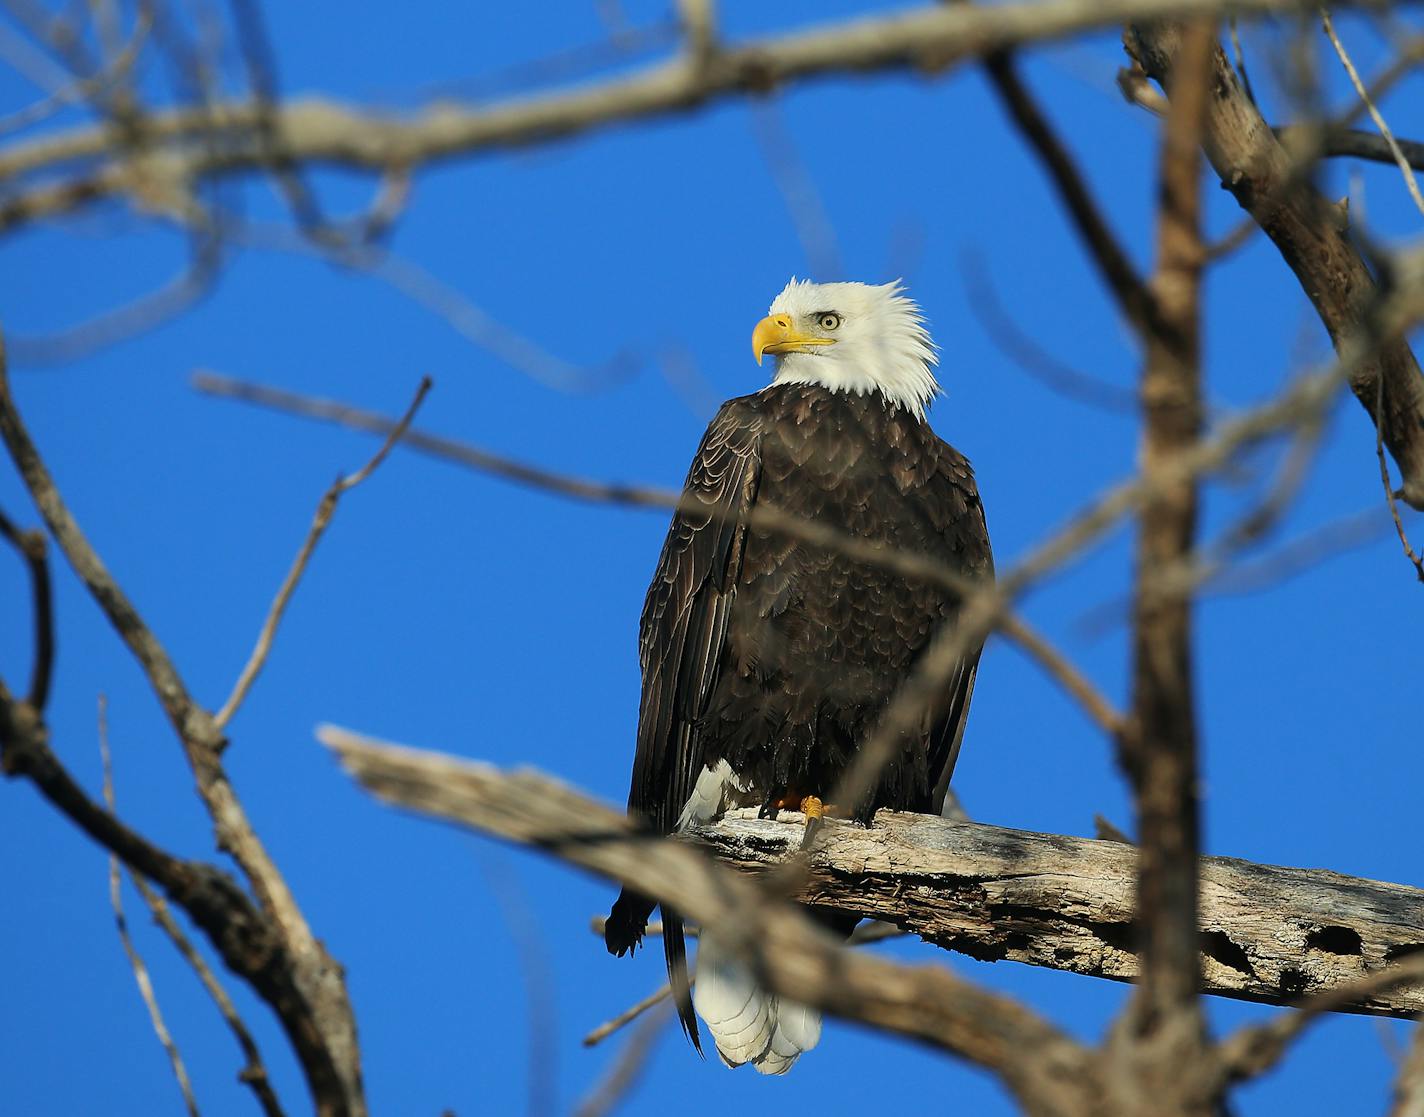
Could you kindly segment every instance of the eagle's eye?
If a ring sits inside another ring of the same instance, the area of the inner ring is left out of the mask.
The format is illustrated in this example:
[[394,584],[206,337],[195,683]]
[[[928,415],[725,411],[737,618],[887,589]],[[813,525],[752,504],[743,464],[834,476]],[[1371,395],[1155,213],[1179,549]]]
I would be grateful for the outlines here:
[[817,317],[818,324],[822,330],[832,331],[838,328],[841,323],[841,319],[839,315],[833,312],[824,312]]

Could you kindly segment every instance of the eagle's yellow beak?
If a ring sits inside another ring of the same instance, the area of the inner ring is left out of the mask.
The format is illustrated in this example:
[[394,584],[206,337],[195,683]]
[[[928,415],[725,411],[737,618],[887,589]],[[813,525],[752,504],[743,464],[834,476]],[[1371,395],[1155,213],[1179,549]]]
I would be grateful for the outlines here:
[[756,324],[752,337],[752,345],[755,359],[760,366],[765,353],[778,354],[806,352],[815,347],[836,344],[834,339],[799,334],[794,328],[789,314],[776,314],[764,318]]

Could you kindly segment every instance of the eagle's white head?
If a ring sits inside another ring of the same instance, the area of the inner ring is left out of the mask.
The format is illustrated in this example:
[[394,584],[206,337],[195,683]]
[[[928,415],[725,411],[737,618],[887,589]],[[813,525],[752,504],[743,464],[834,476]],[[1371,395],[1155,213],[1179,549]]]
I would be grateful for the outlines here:
[[793,278],[772,303],[768,315],[754,328],[752,344],[759,365],[766,352],[777,356],[776,384],[794,383],[817,384],[836,392],[881,393],[889,403],[922,418],[927,405],[940,389],[933,372],[938,357],[917,304],[905,295],[899,280],[879,286],[853,282],[819,284]]

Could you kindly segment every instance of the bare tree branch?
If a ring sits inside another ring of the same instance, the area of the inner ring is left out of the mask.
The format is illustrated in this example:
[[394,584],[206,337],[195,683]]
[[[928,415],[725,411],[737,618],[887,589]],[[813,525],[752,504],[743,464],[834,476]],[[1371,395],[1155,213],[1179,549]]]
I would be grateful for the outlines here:
[[841,258],[834,227],[812,174],[798,150],[795,137],[787,127],[776,101],[753,101],[751,116],[754,132],[773,181],[782,197],[802,248],[811,277],[824,281],[838,280],[843,274]]
[[995,288],[988,260],[976,251],[965,253],[960,264],[970,308],[990,339],[1011,361],[1031,376],[1062,396],[1117,415],[1136,415],[1137,393],[1131,388],[1120,386],[1073,368],[1023,330],[1007,311]]
[[1414,568],[1419,582],[1424,583],[1424,560],[1413,548],[1402,521],[1398,506],[1398,499],[1393,486],[1383,440],[1382,418],[1385,412],[1383,396],[1385,389],[1385,377],[1380,377],[1377,382],[1378,402],[1375,410],[1376,420],[1376,452],[1382,485],[1385,493],[1387,506],[1397,535],[1406,558]]

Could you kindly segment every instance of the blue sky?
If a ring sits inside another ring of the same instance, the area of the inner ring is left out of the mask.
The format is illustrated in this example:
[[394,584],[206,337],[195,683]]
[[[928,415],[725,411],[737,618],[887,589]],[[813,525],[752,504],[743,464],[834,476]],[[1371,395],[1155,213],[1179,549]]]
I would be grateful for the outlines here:
[[[163,328],[60,366],[16,362],[14,392],[78,519],[205,702],[226,696],[325,485],[374,450],[362,436],[197,396],[188,380],[198,367],[398,412],[426,373],[436,380],[420,425],[549,467],[611,480],[677,485],[714,402],[763,385],[746,339],[776,291],[809,264],[744,102],[422,173],[393,249],[577,370],[586,391],[548,387],[477,346],[388,285],[296,254],[235,252],[214,295]],[[342,505],[283,626],[270,664],[232,726],[232,779],[318,932],[349,973],[375,1113],[523,1112],[532,1096],[566,1112],[617,1055],[616,1041],[587,1052],[578,1037],[661,981],[657,951],[611,960],[587,927],[615,889],[545,860],[387,810],[354,788],[311,737],[320,721],[507,765],[534,764],[613,802],[624,799],[637,705],[636,622],[667,517],[570,503],[400,451]],[[1131,386],[1139,358],[1044,180],[974,71],[929,81],[902,76],[816,82],[776,100],[781,127],[819,189],[844,265],[843,279],[906,278],[944,351],[935,427],[975,462],[1001,568],[1134,466],[1136,422],[1051,393],[997,350],[970,306],[970,286],[988,277],[1021,328],[1067,363],[1115,385]],[[1197,614],[1207,851],[1419,885],[1417,719],[1403,697],[1417,687],[1419,591],[1392,535],[1384,533],[1258,593],[1208,596]],[[0,1013],[0,1071],[7,1112],[177,1112],[179,1098],[113,931],[103,855],[21,783],[0,786],[0,951],[13,960]],[[601,38],[597,6],[342,5],[268,5],[283,86],[401,109],[434,92],[500,93],[469,80]],[[1106,743],[1060,693],[1010,647],[988,647],[955,786],[976,819],[1028,829],[1088,835],[1095,811],[1126,825],[1131,813]],[[119,803],[128,821],[178,853],[211,857],[211,838],[178,749],[138,671],[63,564],[56,570],[61,649],[50,717],[56,749],[97,792],[96,695],[108,695]],[[653,1113],[691,1095],[702,1109],[767,1104],[910,1111],[932,1098],[965,1114],[1011,1113],[1003,1091],[972,1068],[838,1023],[786,1081],[701,1063],[669,1029],[624,1113]],[[182,239],[118,212],[19,233],[0,244],[0,320],[13,347],[141,294],[183,266]],[[1121,47],[1105,35],[1039,53],[1024,67],[1140,265],[1150,264],[1155,123],[1115,93]],[[1206,311],[1207,392],[1221,411],[1263,400],[1329,347],[1296,281],[1260,237],[1209,278]],[[1381,1110],[1402,1027],[1342,1017],[1323,1022],[1278,1073],[1240,1095],[1242,1115]],[[1127,673],[1121,606],[1131,539],[1120,530],[1029,599],[1025,610],[1121,702]],[[129,895],[131,920],[206,1114],[251,1113],[234,1046],[200,989]],[[1380,504],[1372,433],[1358,405],[1343,399],[1280,541]],[[896,943],[883,948],[1023,996],[1079,1036],[1097,1038],[1123,1000],[1125,987]],[[731,38],[787,29],[875,6],[837,2],[720,5]],[[1420,226],[1392,167],[1359,172],[1370,224],[1384,237],[1411,238]],[[28,670],[27,597],[13,562],[0,594],[0,668],[12,686]],[[305,1090],[267,1010],[231,982],[291,1113],[306,1110]],[[1217,531],[1258,492],[1275,454],[1262,454],[1207,495],[1205,528]],[[359,204],[372,183],[329,171],[315,179],[334,207]],[[1225,1030],[1270,1010],[1213,1000],[1212,1021]],[[34,523],[25,493],[3,470],[0,507]],[[1389,102],[1407,133],[1422,84],[1412,78]],[[0,111],[27,103],[36,91],[1,71]],[[1366,27],[1340,24],[1366,67],[1381,56]],[[1208,185],[1211,229],[1234,225],[1235,203]],[[249,214],[279,215],[265,186],[239,192]],[[640,25],[667,18],[662,4],[625,5]],[[1333,103],[1346,96],[1329,58],[1324,61]],[[1264,51],[1256,52],[1258,87],[1272,88]]]

